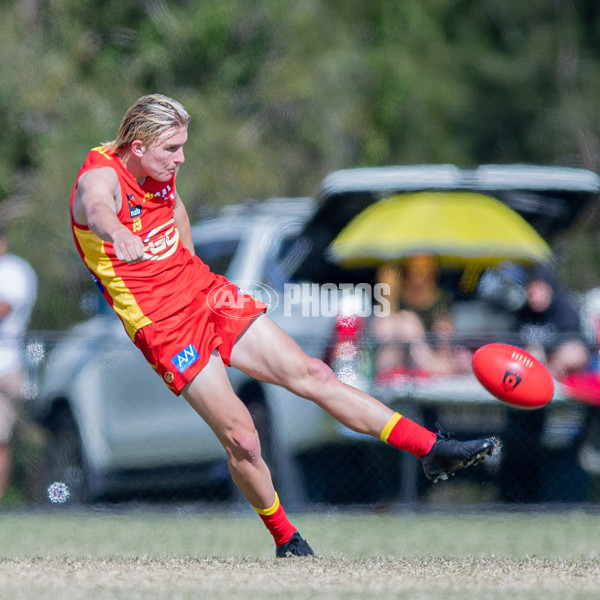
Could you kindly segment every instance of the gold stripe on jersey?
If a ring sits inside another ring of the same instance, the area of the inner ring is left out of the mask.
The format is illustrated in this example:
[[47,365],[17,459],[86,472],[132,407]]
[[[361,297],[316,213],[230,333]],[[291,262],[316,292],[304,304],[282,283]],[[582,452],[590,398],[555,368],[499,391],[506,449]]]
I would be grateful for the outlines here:
[[105,146],[98,146],[90,150],[97,152],[103,156],[108,160],[113,160],[113,158],[108,151]]
[[113,302],[113,308],[123,322],[129,336],[133,340],[137,331],[153,322],[142,311],[134,296],[121,277],[116,275],[113,263],[104,251],[104,242],[88,229],[84,229],[74,226],[73,231],[84,254],[86,266],[99,278],[102,285],[109,293]]

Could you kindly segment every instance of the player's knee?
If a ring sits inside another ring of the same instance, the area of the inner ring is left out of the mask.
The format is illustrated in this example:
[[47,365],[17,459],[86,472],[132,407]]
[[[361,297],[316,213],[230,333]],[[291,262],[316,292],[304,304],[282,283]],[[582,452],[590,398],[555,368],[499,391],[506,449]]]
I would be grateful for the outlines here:
[[[328,366],[322,361],[316,358],[308,358],[305,367],[304,376],[299,386],[310,392],[316,389],[321,389],[330,383],[338,381],[337,380],[336,376],[330,367]],[[307,394],[300,394],[305,396]]]
[[253,463],[257,462],[260,458],[261,454],[260,443],[256,430],[251,430],[244,428],[234,432],[229,443],[228,451],[231,457],[237,461],[247,461]]

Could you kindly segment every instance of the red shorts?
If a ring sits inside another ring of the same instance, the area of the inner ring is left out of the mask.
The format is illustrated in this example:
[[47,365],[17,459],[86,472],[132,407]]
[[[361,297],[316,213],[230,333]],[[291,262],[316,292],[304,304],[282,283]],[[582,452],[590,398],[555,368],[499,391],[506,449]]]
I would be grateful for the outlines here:
[[184,310],[172,316],[143,327],[136,333],[134,342],[173,393],[179,395],[184,386],[191,381],[206,364],[213,350],[217,349],[225,365],[229,365],[232,348],[239,336],[256,316],[266,311],[267,305],[253,298],[247,294],[239,293],[237,285],[230,282],[223,276],[215,276],[215,283],[196,296]]

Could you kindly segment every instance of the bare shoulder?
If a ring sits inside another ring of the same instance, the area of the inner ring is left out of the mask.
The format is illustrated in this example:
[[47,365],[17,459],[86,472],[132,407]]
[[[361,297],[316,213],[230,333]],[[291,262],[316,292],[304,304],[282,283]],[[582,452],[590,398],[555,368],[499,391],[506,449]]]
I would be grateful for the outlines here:
[[72,208],[74,220],[81,224],[87,224],[87,213],[94,205],[103,204],[118,212],[120,208],[121,200],[120,188],[117,173],[110,167],[98,167],[82,174],[77,181]]
[[98,189],[106,191],[110,191],[114,194],[118,188],[118,177],[116,171],[110,167],[99,167],[94,169],[87,171],[80,176],[77,182],[77,191],[80,193],[86,193]]

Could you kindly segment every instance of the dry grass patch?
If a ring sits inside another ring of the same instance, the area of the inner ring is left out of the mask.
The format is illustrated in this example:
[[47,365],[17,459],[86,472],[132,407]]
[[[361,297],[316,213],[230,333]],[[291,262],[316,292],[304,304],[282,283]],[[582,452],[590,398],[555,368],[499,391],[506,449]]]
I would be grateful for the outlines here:
[[86,559],[56,558],[4,559],[0,561],[0,576],[3,597],[19,600],[43,598],[111,600],[126,599],[130,600],[207,598],[211,600],[256,598],[262,600],[279,598],[310,599],[406,598],[460,600],[479,597],[560,600],[597,598],[600,578],[600,564],[596,561],[558,561],[530,558],[520,561],[489,558],[468,558],[454,559],[434,558],[405,560],[388,558],[353,559],[332,558],[273,560],[166,558],[141,558]]

